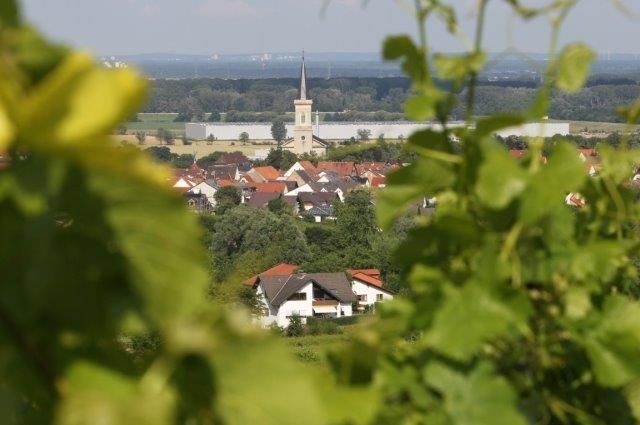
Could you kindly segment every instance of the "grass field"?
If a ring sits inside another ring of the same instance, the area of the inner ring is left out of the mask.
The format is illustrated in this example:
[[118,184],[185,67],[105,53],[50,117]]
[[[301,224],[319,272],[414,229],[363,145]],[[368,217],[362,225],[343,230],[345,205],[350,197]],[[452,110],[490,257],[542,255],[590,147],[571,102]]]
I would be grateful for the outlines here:
[[[177,139],[174,145],[168,146],[173,153],[182,154],[191,154],[195,153],[200,158],[216,151],[225,152],[230,152],[239,151],[248,156],[254,155],[256,150],[260,150],[269,149],[276,146],[275,143],[250,145],[252,144],[244,145],[238,142],[228,141],[216,141],[208,145],[206,141],[198,141],[194,142],[190,145],[183,145],[181,140]],[[139,145],[135,135],[127,134],[129,135],[113,135],[112,138],[116,143],[122,143],[123,141],[129,144],[137,146],[141,149],[145,149],[152,146],[160,146],[164,144],[152,136],[147,136],[144,145]]]
[[[619,123],[595,122],[585,121],[569,121],[570,125],[570,130],[572,134],[581,134],[585,133],[592,134],[604,135],[616,132],[625,133],[629,131],[629,127],[625,124]],[[640,130],[640,126],[631,126],[631,131],[636,131]]]

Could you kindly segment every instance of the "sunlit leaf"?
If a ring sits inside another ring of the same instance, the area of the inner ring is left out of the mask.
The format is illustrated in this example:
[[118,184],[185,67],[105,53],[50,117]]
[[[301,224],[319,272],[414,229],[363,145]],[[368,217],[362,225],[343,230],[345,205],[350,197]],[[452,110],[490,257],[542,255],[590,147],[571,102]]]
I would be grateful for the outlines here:
[[498,209],[506,207],[511,201],[521,194],[527,184],[528,178],[526,173],[514,159],[504,150],[497,148],[489,148],[485,160],[481,166],[476,187],[476,192],[481,201],[490,208]]
[[452,424],[461,425],[523,425],[527,423],[518,410],[516,394],[504,378],[495,375],[490,365],[486,363],[482,363],[477,366],[467,375],[449,368],[439,363],[431,362],[424,371],[424,375],[429,385],[433,387],[444,396],[444,407]]
[[574,43],[564,48],[558,60],[558,72],[556,84],[560,89],[569,92],[576,92],[583,86],[589,76],[590,64],[596,57],[595,53],[585,45],[581,43]]
[[626,384],[637,378],[640,374],[640,358],[637,354],[640,346],[640,304],[620,296],[612,296],[606,299],[602,313],[598,319],[593,321],[593,327],[588,328],[582,342],[593,365],[596,378],[602,385],[614,387]]

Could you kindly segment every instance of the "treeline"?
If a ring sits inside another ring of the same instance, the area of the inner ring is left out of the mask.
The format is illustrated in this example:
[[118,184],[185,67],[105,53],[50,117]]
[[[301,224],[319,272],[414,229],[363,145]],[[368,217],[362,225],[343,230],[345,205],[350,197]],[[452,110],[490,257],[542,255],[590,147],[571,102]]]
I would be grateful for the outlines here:
[[[210,79],[194,79],[190,80],[157,80],[152,82],[152,95],[143,112],[178,112],[191,119],[236,122],[270,122],[277,118],[287,121],[292,119],[285,114],[291,111],[294,99],[298,96],[298,79],[233,80]],[[404,119],[403,106],[411,93],[408,80],[401,78],[341,78],[332,80],[310,79],[310,95],[314,101],[314,107],[324,113],[324,121],[395,121]],[[553,93],[548,115],[553,119],[616,122],[622,121],[615,113],[616,106],[630,103],[640,95],[640,86],[632,79],[619,77],[593,76],[584,89],[574,95],[557,91]],[[536,94],[538,82],[534,80],[516,80],[492,81],[484,80],[477,88],[475,114],[486,115],[506,111],[515,112],[524,110],[532,104]],[[461,109],[454,111],[452,119],[461,119],[463,114]],[[467,94],[463,89],[459,95],[463,97]]]

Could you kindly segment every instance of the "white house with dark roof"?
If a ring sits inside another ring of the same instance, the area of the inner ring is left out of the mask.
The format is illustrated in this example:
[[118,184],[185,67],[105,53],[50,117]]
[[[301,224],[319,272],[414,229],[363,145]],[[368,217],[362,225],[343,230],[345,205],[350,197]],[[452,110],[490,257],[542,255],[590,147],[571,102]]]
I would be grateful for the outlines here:
[[307,317],[338,317],[349,316],[353,315],[352,306],[357,300],[356,296],[352,289],[351,284],[344,273],[313,273],[309,274],[294,274],[279,276],[260,275],[253,285],[263,304],[263,313],[260,319],[263,326],[268,326],[274,323],[281,327],[288,327],[291,316],[298,315],[305,323]]

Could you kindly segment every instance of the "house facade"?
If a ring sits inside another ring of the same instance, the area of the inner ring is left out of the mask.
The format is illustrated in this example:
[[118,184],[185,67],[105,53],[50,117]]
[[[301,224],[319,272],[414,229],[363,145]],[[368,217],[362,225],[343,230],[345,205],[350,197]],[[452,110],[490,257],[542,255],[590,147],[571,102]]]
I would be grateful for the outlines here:
[[263,312],[259,320],[263,326],[269,326],[275,324],[281,327],[288,327],[291,317],[299,315],[305,323],[307,317],[338,317],[349,316],[353,314],[352,306],[357,299],[345,274],[341,273],[321,273],[303,274],[299,273],[281,276],[274,276],[260,275],[253,286],[263,305]]
[[381,272],[377,269],[350,269],[346,271],[350,278],[353,292],[357,295],[357,310],[362,311],[373,306],[377,303],[393,299],[393,293],[383,287],[383,282],[380,278]]

